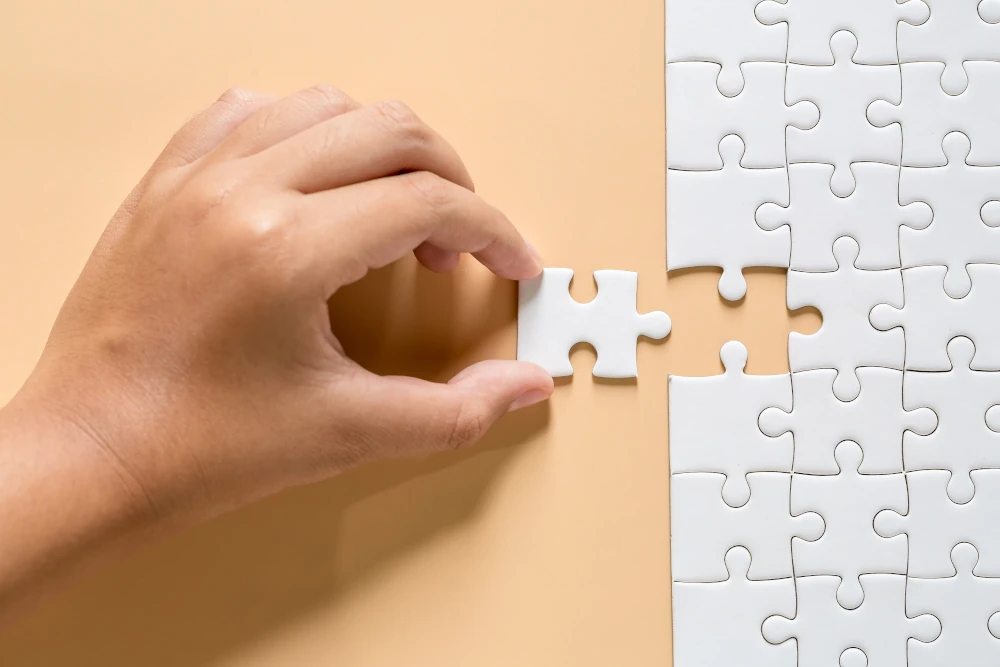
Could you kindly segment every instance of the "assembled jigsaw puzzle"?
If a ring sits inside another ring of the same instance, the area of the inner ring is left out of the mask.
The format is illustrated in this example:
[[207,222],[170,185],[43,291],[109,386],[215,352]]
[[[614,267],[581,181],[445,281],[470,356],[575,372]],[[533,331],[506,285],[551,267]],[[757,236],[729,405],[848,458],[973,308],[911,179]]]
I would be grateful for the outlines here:
[[1000,0],[666,0],[668,269],[695,266],[721,267],[720,295],[738,301],[747,289],[738,271],[750,266],[788,266],[788,308],[814,305],[825,318],[818,333],[789,335],[789,376],[745,376],[746,348],[732,341],[722,348],[725,374],[706,378],[669,378],[674,667],[995,667],[1000,666],[1000,113]]

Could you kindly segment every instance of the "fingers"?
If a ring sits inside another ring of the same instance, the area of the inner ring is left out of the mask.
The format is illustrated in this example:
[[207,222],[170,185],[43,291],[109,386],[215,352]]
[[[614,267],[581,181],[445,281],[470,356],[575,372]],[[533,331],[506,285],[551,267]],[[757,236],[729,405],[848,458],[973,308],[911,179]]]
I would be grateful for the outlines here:
[[325,84],[319,84],[259,108],[225,139],[215,152],[219,159],[241,158],[258,153],[320,123],[360,107],[359,103],[338,89]]
[[469,190],[428,172],[415,172],[366,182],[301,197],[297,214],[297,251],[306,263],[306,272],[330,293],[345,284],[358,280],[370,269],[385,266],[420,246],[420,254],[435,267],[444,268],[455,253],[470,253],[498,276],[514,280],[533,278],[542,270],[541,260],[502,213]]
[[433,383],[412,378],[367,376],[361,387],[353,379],[348,396],[337,395],[338,413],[347,417],[338,427],[349,439],[362,440],[359,444],[365,450],[360,459],[381,459],[433,453],[466,447],[476,443],[503,414],[546,400],[553,391],[553,380],[542,368],[527,362],[490,360],[478,363],[465,369],[446,384]]
[[275,100],[273,96],[256,91],[234,88],[225,93],[209,107],[198,114],[180,129],[172,138],[154,164],[153,169],[179,167],[193,162],[206,155],[221,143],[248,118]]
[[403,104],[396,102],[383,102],[334,117],[273,146],[253,158],[261,163],[261,169],[281,174],[286,186],[304,193],[312,193],[410,171],[428,171],[471,190],[474,186],[466,168],[453,148]]

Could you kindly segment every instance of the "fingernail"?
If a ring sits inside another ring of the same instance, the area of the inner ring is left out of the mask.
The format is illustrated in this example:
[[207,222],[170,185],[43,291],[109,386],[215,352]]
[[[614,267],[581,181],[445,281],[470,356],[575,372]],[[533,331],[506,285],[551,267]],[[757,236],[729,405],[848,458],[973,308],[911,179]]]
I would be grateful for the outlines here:
[[508,412],[512,412],[541,402],[549,398],[550,393],[537,389],[533,389],[523,394],[513,401],[508,408]]
[[539,267],[543,266],[543,261],[541,255],[532,243],[526,239],[523,239],[529,251],[538,263]]

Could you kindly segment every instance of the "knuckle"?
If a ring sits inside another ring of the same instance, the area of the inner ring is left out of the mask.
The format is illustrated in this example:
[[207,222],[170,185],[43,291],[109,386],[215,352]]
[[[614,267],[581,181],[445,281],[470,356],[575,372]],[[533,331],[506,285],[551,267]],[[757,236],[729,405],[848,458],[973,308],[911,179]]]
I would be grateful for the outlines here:
[[218,98],[218,102],[234,107],[240,107],[250,103],[256,98],[258,94],[245,88],[237,87],[232,87],[227,90]]
[[405,182],[420,205],[428,209],[434,214],[441,214],[454,204],[454,188],[450,186],[449,182],[430,172],[424,171],[417,171],[404,175]]
[[480,439],[485,429],[485,421],[481,412],[476,405],[469,401],[463,401],[452,420],[447,441],[448,449],[457,449],[471,445]]
[[341,90],[327,83],[319,83],[310,87],[305,93],[317,106],[331,113],[338,113],[350,106],[349,99]]
[[404,103],[396,100],[388,100],[374,104],[374,110],[383,123],[395,134],[412,141],[422,141],[429,136],[429,129],[410,107]]

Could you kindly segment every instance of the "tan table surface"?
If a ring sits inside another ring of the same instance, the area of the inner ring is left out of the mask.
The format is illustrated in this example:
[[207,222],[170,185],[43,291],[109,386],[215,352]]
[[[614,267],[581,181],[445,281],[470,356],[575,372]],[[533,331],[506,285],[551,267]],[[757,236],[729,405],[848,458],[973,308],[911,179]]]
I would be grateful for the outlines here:
[[[736,337],[750,348],[750,373],[784,372],[787,331],[818,328],[815,311],[790,316],[785,308],[783,271],[752,271],[747,299],[736,308],[716,295],[717,270],[689,271],[666,278],[664,257],[663,0],[598,1],[562,0],[282,0],[65,1],[9,0],[0,23],[0,202],[0,403],[9,399],[33,366],[59,306],[110,215],[176,127],[232,84],[286,94],[320,80],[336,84],[364,101],[403,98],[456,145],[485,196],[508,213],[552,265],[578,271],[571,293],[585,301],[596,292],[589,271],[607,267],[640,271],[639,310],[664,309],[673,317],[674,331],[664,344],[640,343],[638,383],[594,382],[589,373],[595,354],[586,346],[573,353],[576,378],[560,385],[550,405],[509,418],[476,450],[420,461],[377,466],[277,497],[175,536],[77,583],[0,635],[0,665],[93,666],[235,665],[646,666],[670,664],[667,373],[702,375],[719,372],[718,347]],[[514,356],[517,289],[465,261],[458,277],[434,277],[407,260],[371,276],[336,298],[337,330],[349,351],[370,368],[443,379],[473,359]]]

